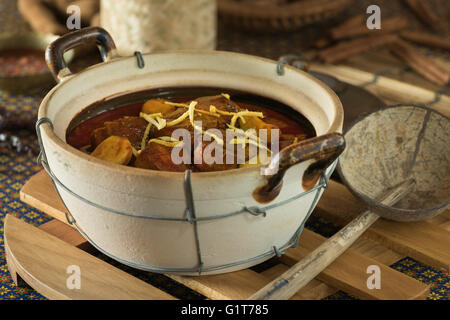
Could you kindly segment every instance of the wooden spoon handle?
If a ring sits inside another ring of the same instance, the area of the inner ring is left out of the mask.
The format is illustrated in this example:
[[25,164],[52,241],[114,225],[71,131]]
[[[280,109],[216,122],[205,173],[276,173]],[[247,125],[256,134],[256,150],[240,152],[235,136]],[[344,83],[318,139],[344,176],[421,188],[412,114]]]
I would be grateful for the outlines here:
[[[288,299],[301,289],[319,274],[337,258],[359,238],[380,216],[370,211],[366,211],[357,217],[337,233],[327,240],[280,276],[261,289],[249,298],[251,300],[277,300]],[[410,179],[391,189],[378,198],[382,203],[390,206],[396,203],[406,195],[411,192],[415,184],[414,180]]]

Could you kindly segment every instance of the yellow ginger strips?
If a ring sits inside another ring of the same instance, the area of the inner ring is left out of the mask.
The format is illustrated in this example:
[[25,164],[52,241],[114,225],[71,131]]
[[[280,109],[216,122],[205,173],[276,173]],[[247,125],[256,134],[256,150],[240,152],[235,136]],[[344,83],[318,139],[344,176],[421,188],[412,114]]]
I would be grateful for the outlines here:
[[152,124],[153,123],[149,123],[146,128],[144,132],[144,134],[143,138],[141,142],[141,150],[144,150],[146,146],[146,141],[148,138]]
[[143,113],[144,114],[148,117],[155,118],[164,116],[161,114],[163,113],[158,112],[160,113],[155,113],[151,114]]
[[155,143],[168,147],[179,147],[183,146],[183,141],[179,141],[174,139],[174,138],[166,136],[165,136],[157,138],[151,139],[150,139],[149,143]]
[[132,152],[135,157],[138,157],[142,151],[143,150],[138,150],[140,151],[136,150],[133,146],[131,146]]
[[245,110],[246,111],[241,111],[237,113],[234,114],[231,120],[230,125],[234,127],[238,118],[242,118],[241,119],[245,124],[245,119],[243,118],[244,116],[255,117],[264,118],[264,116],[262,112],[256,112]]
[[221,93],[221,96],[225,97],[227,100],[230,100],[230,95],[225,93]]
[[140,117],[144,119],[153,125],[159,130],[163,129],[166,125],[167,123],[165,119],[161,118],[162,115],[160,114],[146,114],[141,112],[140,115]]
[[230,143],[233,144],[241,144],[242,148],[245,148],[246,143],[247,144],[251,144],[255,145],[272,153],[272,151],[268,148],[259,142],[260,141],[259,137],[250,132],[245,131],[241,129],[228,125],[229,128],[234,131],[240,134],[244,135],[244,137],[237,137],[233,139]]
[[[195,112],[201,113],[217,117],[220,117],[220,115],[214,113],[209,111],[203,110],[195,109]],[[178,107],[189,108],[189,105],[181,103],[175,103],[167,101],[165,103],[169,105]]]
[[229,112],[217,109],[214,105],[210,105],[210,111],[211,113],[215,113],[223,115],[232,116],[232,117],[230,125],[234,127],[238,118],[240,118],[243,123],[245,123],[246,122],[244,116],[253,116],[263,118],[264,116],[262,112],[256,112],[245,110],[246,111],[234,112]]
[[241,144],[242,148],[245,148],[246,143],[247,144],[251,144],[263,149],[264,149],[272,153],[272,151],[257,141],[250,139],[248,138],[250,137],[245,137],[241,138],[235,138],[229,143],[234,144]]
[[189,119],[191,124],[194,128],[196,130],[202,132],[202,134],[207,135],[214,139],[219,145],[224,145],[224,141],[216,135],[203,130],[201,129],[203,128],[196,126],[194,122],[194,118],[195,106],[199,103],[196,101],[192,101],[189,106],[189,110],[188,111],[189,115]]
[[247,136],[245,137],[249,137],[257,141],[259,141],[259,137],[257,135],[250,133],[252,132],[244,131],[243,129],[237,128],[228,124],[227,125],[229,128],[230,129],[238,133]]
[[210,105],[210,109],[209,109],[211,113],[221,115],[233,116],[237,113],[224,111],[217,109],[214,105]]
[[251,133],[235,127],[228,125],[229,128],[234,131],[245,136],[245,137],[240,138],[240,137],[235,138],[230,142],[233,144],[241,144],[244,149],[245,145],[246,144],[251,144],[255,145],[272,153],[272,151],[268,148],[259,142],[260,141],[259,137]]
[[192,101],[189,106],[188,109],[189,119],[192,125],[194,126],[194,118],[195,106],[199,103],[196,101]]
[[[201,130],[201,132],[205,135],[207,135],[214,139],[218,144],[223,146],[224,144],[224,143],[223,139],[220,138],[216,135],[206,131]],[[197,128],[198,130],[200,129],[198,128]],[[194,127],[195,129],[195,126]]]
[[181,116],[174,120],[167,123],[167,127],[175,126],[176,125],[180,123],[186,119],[187,119],[189,115],[189,111],[184,112]]

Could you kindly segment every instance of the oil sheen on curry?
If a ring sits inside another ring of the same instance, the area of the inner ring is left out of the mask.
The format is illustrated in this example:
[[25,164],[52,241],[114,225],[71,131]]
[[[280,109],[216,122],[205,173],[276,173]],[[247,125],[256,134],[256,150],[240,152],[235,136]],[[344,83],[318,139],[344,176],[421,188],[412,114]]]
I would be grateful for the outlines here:
[[285,105],[271,99],[226,89],[200,88],[167,89],[148,90],[104,100],[87,107],[74,118],[68,128],[66,138],[68,144],[99,159],[118,164],[152,170],[180,172],[190,169],[195,172],[220,171],[267,164],[274,155],[287,146],[315,136],[315,132],[312,126],[302,115]]

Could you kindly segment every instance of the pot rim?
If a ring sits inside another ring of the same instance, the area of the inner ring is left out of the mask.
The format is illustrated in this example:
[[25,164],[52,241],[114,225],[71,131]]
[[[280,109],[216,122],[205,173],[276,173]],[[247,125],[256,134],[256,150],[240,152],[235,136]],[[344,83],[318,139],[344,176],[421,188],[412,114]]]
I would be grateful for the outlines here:
[[[153,170],[125,166],[101,160],[85,153],[69,145],[57,136],[48,124],[46,125],[41,125],[41,128],[51,143],[74,156],[81,161],[86,161],[93,165],[103,168],[107,168],[114,171],[121,171],[121,173],[131,176],[141,176],[151,177],[158,176],[170,178],[182,178],[186,172],[176,172]],[[337,132],[341,134],[344,117],[344,113],[342,104],[334,91],[322,82],[306,72],[289,65],[283,65],[283,67],[300,74],[320,87],[331,99],[334,110],[334,117],[327,131],[322,134],[332,133]],[[38,119],[46,117],[47,110],[44,111],[44,106],[46,106],[54,94],[61,88],[70,84],[72,80],[78,76],[96,69],[100,69],[106,64],[110,64],[129,59],[136,59],[136,56],[119,56],[109,61],[100,63],[90,66],[79,72],[66,77],[59,83],[45,96],[40,105],[38,113]],[[161,53],[152,53],[142,54],[142,56],[150,56],[170,54],[211,55],[223,55],[233,57],[244,57],[259,60],[265,63],[272,64],[275,71],[278,63],[271,59],[261,57],[247,54],[225,51],[189,50],[173,50]],[[193,177],[214,178],[225,173],[228,175],[234,175],[253,172],[260,171],[261,165],[251,167],[231,169],[224,171],[200,172],[192,172]],[[117,95],[125,94],[128,92],[118,92]]]

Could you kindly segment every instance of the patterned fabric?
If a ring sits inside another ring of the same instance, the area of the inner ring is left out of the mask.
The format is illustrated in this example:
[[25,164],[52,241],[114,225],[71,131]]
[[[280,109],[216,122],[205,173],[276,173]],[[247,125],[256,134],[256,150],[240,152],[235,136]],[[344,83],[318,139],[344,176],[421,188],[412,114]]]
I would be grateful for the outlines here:
[[[14,152],[0,149],[0,253],[0,299],[23,299],[28,300],[45,299],[40,294],[29,288],[17,288],[10,277],[7,267],[5,259],[3,232],[4,231],[3,220],[6,214],[11,214],[26,221],[36,226],[40,225],[51,220],[47,215],[25,204],[19,200],[19,192],[23,185],[31,176],[40,171],[40,167],[36,165],[36,161],[34,157],[27,155],[19,155]],[[36,118],[36,113],[40,102],[40,98],[33,98],[22,96],[11,96],[4,93],[0,92],[0,106],[4,106],[9,110],[14,110],[23,113],[25,117],[32,113]],[[38,148],[37,142],[34,135],[26,131],[13,132],[22,139],[25,144]]]
[[[3,219],[6,214],[11,214],[31,224],[38,226],[51,220],[47,215],[25,204],[19,200],[19,192],[23,185],[29,178],[40,170],[35,161],[35,157],[27,155],[20,155],[0,148],[0,300],[11,299],[39,300],[46,299],[31,288],[17,288],[12,281],[6,264],[3,235],[4,228]],[[405,258],[391,266],[397,270],[431,285],[431,293],[427,299],[450,300],[450,284],[448,273],[434,269],[410,258]],[[202,296],[177,284],[166,277],[145,272],[140,272],[119,264],[107,258],[101,257],[105,260],[160,288],[169,288],[170,293],[180,298],[193,299],[202,299]],[[25,117],[36,117],[37,110],[43,95],[37,94],[33,96],[11,95],[0,91],[0,106],[19,112]],[[0,0],[0,32],[27,29],[16,9],[16,2],[12,0]],[[269,57],[275,57],[271,40],[267,40],[266,51],[254,52],[248,48],[241,48],[242,42],[235,40],[243,38],[235,37],[231,34],[227,35],[223,32],[219,32],[219,48],[257,54]],[[325,236],[329,236],[336,232],[336,227],[316,217],[312,216],[308,222],[307,227]],[[35,136],[31,133],[24,131],[14,133],[23,139],[24,143],[38,148]],[[326,299],[355,299],[342,292],[340,292]],[[246,46],[262,47],[257,36],[246,42]],[[282,48],[290,46],[288,40],[279,40],[280,47],[277,54],[288,52]]]

